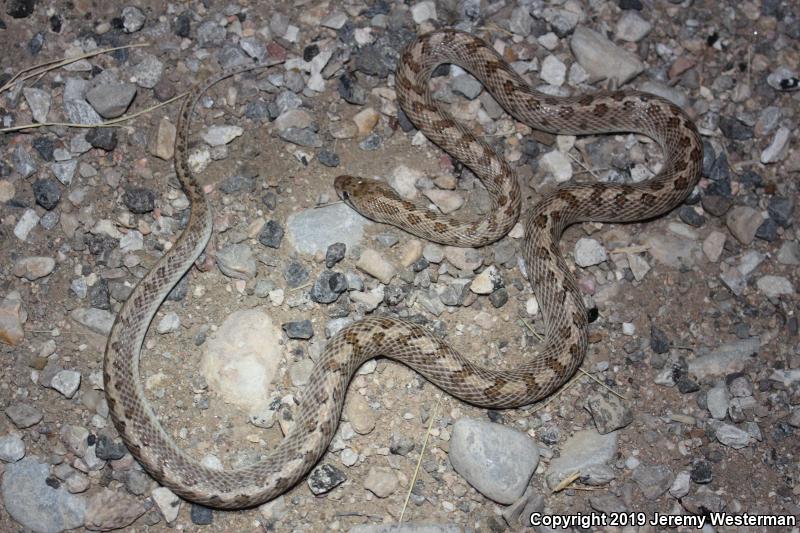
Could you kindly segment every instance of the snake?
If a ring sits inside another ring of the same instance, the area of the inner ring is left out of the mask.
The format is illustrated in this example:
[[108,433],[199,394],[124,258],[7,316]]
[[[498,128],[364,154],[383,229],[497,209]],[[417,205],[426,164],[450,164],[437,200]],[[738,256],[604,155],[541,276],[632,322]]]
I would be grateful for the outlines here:
[[218,509],[247,508],[274,499],[296,485],[321,459],[337,430],[350,380],[360,365],[379,355],[403,363],[452,396],[476,406],[495,409],[518,408],[545,398],[566,382],[581,364],[587,349],[588,315],[574,275],[557,244],[566,227],[579,222],[629,222],[655,218],[681,204],[699,181],[703,148],[693,121],[680,107],[658,96],[631,90],[603,91],[581,96],[557,97],[534,90],[489,44],[473,34],[447,29],[418,36],[406,46],[398,60],[395,76],[396,99],[407,116],[424,135],[471,169],[489,192],[493,207],[477,219],[462,219],[436,212],[423,203],[403,198],[383,181],[342,175],[333,182],[338,196],[356,210],[377,221],[394,225],[419,237],[447,245],[477,248],[499,240],[514,227],[520,217],[522,194],[514,169],[488,145],[434,100],[429,86],[432,73],[441,64],[455,64],[474,75],[511,116],[539,130],[569,136],[631,131],[652,138],[663,152],[663,166],[649,180],[630,184],[605,183],[563,184],[543,196],[524,216],[522,250],[527,277],[541,308],[545,333],[541,348],[511,369],[478,366],[420,324],[388,316],[366,316],[332,335],[315,363],[294,415],[294,424],[281,441],[252,464],[232,469],[209,468],[187,454],[163,428],[145,397],[139,374],[140,352],[147,330],[163,300],[205,249],[212,232],[212,215],[208,199],[188,165],[189,125],[196,102],[209,87],[228,76],[260,67],[255,63],[216,75],[195,87],[184,100],[177,118],[174,157],[175,173],[190,203],[190,216],[182,234],[134,288],[116,316],[104,354],[104,386],[113,424],[132,455],[153,478],[186,500]]

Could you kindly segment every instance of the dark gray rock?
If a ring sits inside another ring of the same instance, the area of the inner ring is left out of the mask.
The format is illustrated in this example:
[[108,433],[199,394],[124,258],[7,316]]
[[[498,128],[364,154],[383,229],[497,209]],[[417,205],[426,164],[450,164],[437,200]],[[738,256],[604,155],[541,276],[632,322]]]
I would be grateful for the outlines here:
[[127,187],[123,197],[123,202],[130,211],[137,214],[141,214],[151,212],[155,206],[155,191],[141,187]]
[[338,272],[327,270],[322,272],[314,284],[310,292],[311,299],[318,303],[328,304],[336,301],[341,293],[347,290],[348,285],[345,276]]
[[343,472],[334,466],[326,463],[321,465],[313,470],[309,476],[307,482],[310,489],[315,495],[323,494],[328,492],[345,481],[347,477]]
[[327,268],[331,268],[345,257],[346,249],[346,243],[337,242],[330,245],[326,251],[325,262]]
[[33,187],[34,196],[37,204],[48,210],[51,210],[56,207],[61,197],[61,189],[56,181],[48,178],[44,179],[39,179],[34,182]]
[[281,225],[277,222],[273,220],[269,220],[264,226],[258,236],[258,239],[260,243],[268,247],[278,249],[284,235],[284,231]]
[[294,339],[301,339],[306,340],[312,338],[314,333],[311,321],[306,319],[306,320],[283,323],[282,328],[289,338]]

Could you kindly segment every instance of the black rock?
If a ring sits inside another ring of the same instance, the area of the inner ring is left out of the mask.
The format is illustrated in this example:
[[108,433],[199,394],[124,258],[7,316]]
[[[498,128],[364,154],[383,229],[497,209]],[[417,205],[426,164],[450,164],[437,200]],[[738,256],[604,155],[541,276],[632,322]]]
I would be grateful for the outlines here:
[[330,464],[325,463],[314,469],[308,477],[308,485],[311,491],[316,495],[324,494],[328,492],[345,481],[348,477],[341,470]]
[[752,188],[758,187],[763,185],[763,180],[761,176],[757,173],[751,170],[747,170],[741,175],[738,180],[740,184],[747,187]]
[[367,151],[371,151],[378,150],[382,145],[384,140],[382,136],[376,133],[371,133],[361,142],[359,143],[359,147],[363,150]]
[[690,206],[684,205],[679,209],[678,214],[679,218],[685,223],[691,226],[697,227],[701,227],[705,222],[705,218],[700,214],[698,214],[696,210]]
[[190,511],[190,517],[193,524],[200,525],[210,525],[213,521],[213,512],[210,508],[197,504],[192,503]]
[[702,174],[705,177],[709,177],[717,157],[715,151],[712,144],[707,140],[703,138],[703,151]]
[[123,442],[114,442],[111,438],[106,435],[100,435],[97,440],[96,443],[95,453],[99,459],[106,460],[118,460],[125,456],[127,449]]
[[650,346],[653,351],[658,354],[662,354],[668,352],[670,348],[670,343],[669,339],[664,331],[654,325],[651,325],[651,333]]
[[295,261],[291,261],[286,267],[284,271],[284,277],[288,284],[289,288],[295,288],[300,286],[309,279],[309,275],[302,263]]
[[325,263],[327,268],[331,268],[345,257],[346,249],[346,245],[340,242],[331,244],[327,249],[325,259]]
[[172,301],[182,301],[186,296],[188,292],[188,273],[183,276],[167,295],[166,299]]
[[34,196],[37,204],[38,204],[47,210],[52,210],[59,203],[61,196],[61,191],[57,181],[50,178],[39,179],[34,182],[33,187]]
[[771,218],[767,218],[759,227],[756,232],[755,236],[760,239],[764,240],[768,242],[774,242],[778,237],[778,226],[775,221]]
[[423,257],[421,257],[410,266],[414,272],[420,272],[428,268],[430,264],[428,260]]
[[60,33],[62,26],[62,20],[59,16],[54,14],[49,18],[50,27],[51,31],[55,33]]
[[322,272],[314,284],[310,292],[311,299],[317,303],[328,304],[335,302],[341,293],[347,290],[348,284],[344,275],[339,272],[337,272],[327,270]]
[[345,73],[338,79],[337,89],[341,97],[347,102],[356,105],[364,105],[367,100],[367,93],[365,89],[358,85],[356,78],[351,73]]
[[33,13],[36,2],[36,0],[7,0],[6,5],[6,13],[13,18],[24,18],[29,16]]
[[394,306],[400,303],[404,299],[406,294],[401,287],[393,285],[385,286],[384,295],[384,303],[388,306]]
[[526,139],[522,146],[522,153],[529,157],[529,158],[534,159],[538,157],[541,151],[541,146],[538,142],[533,139]]
[[732,194],[731,183],[729,180],[720,180],[718,181],[711,181],[709,185],[706,190],[706,194],[711,195],[715,195],[720,196],[726,198],[732,198]]
[[703,209],[712,216],[719,217],[723,216],[732,207],[733,203],[731,199],[716,195],[705,195],[701,200]]
[[336,167],[340,165],[340,160],[339,156],[335,153],[327,150],[321,150],[317,156],[320,163],[328,167]]
[[363,47],[355,52],[355,69],[366,74],[380,78],[386,78],[391,70],[379,48],[374,44],[370,44]]
[[692,462],[692,468],[690,473],[690,477],[693,482],[700,484],[710,483],[713,479],[712,466],[710,462],[704,459],[698,459]]
[[398,107],[398,111],[397,115],[398,123],[403,132],[407,133],[415,130],[415,126],[409,119],[402,109]]
[[101,279],[89,288],[88,294],[91,305],[91,307],[101,309],[107,310],[111,309],[109,294],[108,281],[105,279]]
[[281,242],[284,234],[284,231],[280,224],[273,220],[269,220],[264,226],[258,236],[259,242],[264,245],[275,249],[279,248]]
[[141,214],[151,212],[155,206],[155,192],[149,189],[141,187],[128,187],[123,196],[123,202],[130,211],[137,214]]
[[685,375],[679,378],[676,382],[676,386],[679,391],[683,394],[687,394],[696,392],[700,389],[699,384],[687,376]]
[[311,321],[306,319],[306,320],[283,323],[282,328],[289,338],[294,339],[302,339],[306,340],[312,338],[314,333]]
[[52,162],[54,160],[53,156],[54,148],[54,144],[53,140],[47,137],[38,137],[32,141],[32,145],[34,149],[38,152],[42,159],[48,162]]
[[94,128],[86,134],[86,140],[95,148],[102,149],[106,151],[113,151],[117,145],[117,138],[115,128]]
[[490,301],[494,308],[499,308],[503,306],[508,302],[509,296],[506,288],[503,287],[493,292],[489,297]]
[[315,57],[319,54],[319,46],[316,44],[312,44],[305,47],[303,53],[303,57],[304,61],[309,62]]
[[38,55],[44,45],[45,37],[42,32],[37,32],[31,39],[28,43],[27,48],[29,53],[33,56]]
[[254,121],[266,121],[270,119],[269,104],[262,100],[255,100],[248,103],[245,109],[245,117]]
[[273,191],[267,191],[262,197],[262,203],[266,206],[269,211],[274,211],[277,205],[277,198],[278,200],[277,194]]
[[776,223],[785,228],[790,226],[792,223],[792,216],[794,208],[794,203],[790,198],[781,196],[773,196],[770,200],[768,206],[768,212],[770,216]]
[[724,152],[717,157],[712,166],[708,175],[709,178],[715,181],[726,180],[730,180],[731,176],[727,156]]
[[642,10],[643,6],[640,0],[619,0],[619,7],[624,10],[638,10],[636,11]]
[[740,141],[752,139],[754,135],[752,127],[733,117],[724,116],[720,116],[719,125],[720,129],[725,137],[734,140],[738,140]]
[[175,28],[174,30],[176,35],[183,38],[188,37],[190,33],[191,21],[191,14],[189,11],[185,11],[178,16],[175,21]]

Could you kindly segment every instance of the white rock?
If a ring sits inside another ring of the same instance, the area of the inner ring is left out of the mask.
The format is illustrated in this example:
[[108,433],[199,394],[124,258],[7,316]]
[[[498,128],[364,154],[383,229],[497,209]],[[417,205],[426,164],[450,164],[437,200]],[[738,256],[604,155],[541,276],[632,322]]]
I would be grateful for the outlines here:
[[72,370],[61,370],[51,380],[50,386],[62,394],[67,398],[72,398],[80,386],[81,376],[79,372]]
[[557,182],[564,182],[570,180],[573,174],[573,171],[570,159],[561,152],[557,150],[554,150],[541,157],[540,164],[545,171],[552,175]]
[[423,177],[423,173],[418,170],[410,168],[404,165],[400,165],[395,167],[387,181],[392,188],[402,197],[406,199],[414,199],[417,195],[417,190],[416,185],[417,181]]
[[781,126],[775,133],[772,141],[768,147],[762,151],[760,159],[763,164],[775,163],[782,160],[787,154],[791,132],[787,127]]
[[27,240],[27,238],[30,232],[39,222],[40,218],[33,209],[26,209],[26,210],[15,226],[14,231],[14,235],[19,239],[23,241]]
[[388,284],[397,272],[395,267],[389,262],[378,252],[372,249],[365,249],[356,264],[357,268],[376,278],[385,284]]
[[437,18],[436,5],[431,1],[425,1],[415,4],[411,9],[412,17],[415,23],[419,24],[428,20],[436,20]]
[[782,276],[767,275],[760,278],[759,279],[756,284],[759,290],[765,294],[769,298],[777,298],[783,295],[790,295],[794,294],[794,289],[790,280]]
[[158,487],[152,491],[151,496],[159,509],[166,522],[170,523],[176,520],[180,509],[181,503],[181,499],[169,489],[165,487]]
[[617,23],[615,31],[615,38],[631,42],[637,42],[644,38],[652,29],[652,25],[634,11],[630,10],[625,10]]
[[607,260],[607,255],[605,249],[601,243],[594,239],[588,238],[581,238],[576,242],[574,253],[575,261],[578,266],[585,267],[596,265],[601,263]]
[[157,332],[160,334],[165,334],[174,332],[178,330],[180,326],[180,317],[174,312],[168,312],[159,322],[157,326]]
[[554,86],[561,86],[565,82],[567,69],[565,64],[557,57],[553,55],[548,55],[542,63],[540,74],[541,78],[547,83]]
[[201,370],[211,389],[217,392],[225,402],[237,405],[250,411],[269,403],[272,384],[281,356],[279,348],[282,335],[268,315],[258,310],[252,309],[237,311],[228,316],[216,333],[207,343],[201,366]]
[[212,126],[202,134],[202,137],[205,142],[211,146],[221,146],[227,144],[236,138],[242,135],[244,131],[240,126]]
[[476,294],[487,295],[492,293],[503,285],[502,277],[495,265],[491,265],[485,269],[475,278],[470,286],[470,290]]
[[599,79],[615,79],[619,85],[622,85],[643,71],[644,66],[638,57],[624,48],[618,47],[598,32],[582,26],[575,29],[570,44],[572,50],[581,66],[593,77]]

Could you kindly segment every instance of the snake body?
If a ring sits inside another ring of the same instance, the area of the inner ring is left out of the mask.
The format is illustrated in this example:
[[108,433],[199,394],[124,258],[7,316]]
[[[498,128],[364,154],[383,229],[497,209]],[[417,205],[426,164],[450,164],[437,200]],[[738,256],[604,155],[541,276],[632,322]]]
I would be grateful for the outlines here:
[[[545,196],[529,213],[525,221],[524,255],[529,279],[542,308],[546,331],[543,349],[514,370],[497,370],[477,366],[419,325],[388,317],[369,317],[352,324],[332,337],[315,365],[297,411],[293,429],[267,456],[255,464],[233,470],[209,469],[184,453],[162,427],[146,401],[139,377],[139,352],[149,325],[164,298],[202,252],[212,232],[211,212],[206,197],[187,164],[189,122],[196,102],[208,87],[235,72],[227,72],[194,89],[184,101],[178,117],[175,159],[176,174],[191,204],[191,216],[179,239],[138,284],[120,310],[109,337],[104,360],[105,388],[113,423],[132,454],[154,478],[184,498],[208,506],[227,509],[249,507],[273,499],[295,485],[324,454],[338,426],[348,384],[357,368],[372,357],[383,356],[402,362],[451,395],[478,406],[508,408],[529,404],[550,394],[572,375],[586,354],[587,314],[575,281],[556,244],[567,225],[582,221],[622,222],[653,218],[680,204],[698,182],[703,148],[691,120],[677,106],[656,96],[633,91],[602,92],[586,96],[557,98],[534,91],[483,40],[466,33],[446,29],[420,36],[405,48],[396,73],[396,95],[405,113],[428,138],[471,167],[493,197],[491,214],[474,221],[451,219],[400,197],[381,182],[346,176],[337,177],[335,185],[340,196],[367,216],[399,227],[425,239],[460,246],[480,246],[501,238],[518,220],[522,197],[513,169],[486,144],[457,122],[432,99],[427,83],[431,73],[441,63],[455,63],[474,74],[511,115],[542,131],[574,135],[629,131],[642,133],[654,139],[664,152],[664,164],[657,176],[636,185],[594,184],[564,186]],[[260,68],[253,64],[237,71]]]

